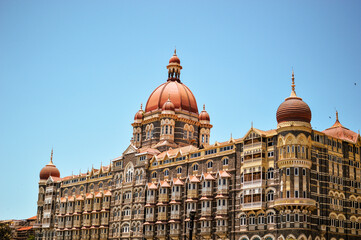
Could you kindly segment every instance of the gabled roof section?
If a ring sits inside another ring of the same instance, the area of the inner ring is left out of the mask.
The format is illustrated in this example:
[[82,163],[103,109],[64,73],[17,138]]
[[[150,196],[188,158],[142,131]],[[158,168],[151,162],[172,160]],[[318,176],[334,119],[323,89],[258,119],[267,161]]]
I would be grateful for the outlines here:
[[157,155],[161,153],[158,149],[152,148],[142,148],[140,149],[139,150],[139,154],[137,155],[142,155],[146,154],[153,155]]
[[274,129],[269,130],[265,131],[252,127],[248,130],[248,131],[244,136],[243,138],[245,139],[250,133],[254,132],[264,137],[272,136],[277,134],[277,131]]
[[201,176],[205,179],[203,180],[215,180],[215,179],[212,174],[208,173],[205,173]]
[[329,128],[323,131],[322,132],[327,135],[332,137],[340,139],[351,143],[356,144],[359,137],[359,134],[356,133],[343,126],[339,121],[338,117],[338,113],[336,110],[336,120],[332,127]]
[[218,173],[221,178],[230,178],[231,176],[228,172],[220,170]]
[[183,181],[182,181],[178,178],[174,178],[173,181],[173,185],[184,185]]
[[198,149],[198,148],[192,145],[188,145],[188,146],[172,149],[170,149],[161,153],[154,158],[157,160],[163,160],[167,158],[174,158],[179,156],[183,156],[189,154],[190,152],[197,151]]
[[148,189],[154,189],[152,190],[157,189],[157,187],[155,183],[147,183],[148,187]]
[[123,153],[123,155],[132,154],[133,153],[137,153],[138,152],[136,147],[133,145],[131,143]]
[[171,187],[169,183],[166,181],[161,181],[160,184],[161,187],[166,188],[170,188]]
[[195,176],[189,176],[189,181],[193,183],[198,183],[201,181]]

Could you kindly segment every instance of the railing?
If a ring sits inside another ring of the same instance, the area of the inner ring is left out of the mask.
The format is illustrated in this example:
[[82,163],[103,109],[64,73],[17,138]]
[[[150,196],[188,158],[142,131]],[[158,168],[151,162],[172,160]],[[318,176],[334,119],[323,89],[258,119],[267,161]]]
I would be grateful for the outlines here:
[[168,194],[160,194],[158,198],[158,201],[161,202],[168,202],[169,200]]
[[264,148],[266,147],[266,143],[262,142],[258,142],[256,143],[247,144],[243,146],[243,151],[249,151],[250,149],[257,148],[262,148],[260,147]]
[[275,202],[274,207],[280,209],[281,209],[288,206],[300,206],[304,207],[308,209],[314,209],[316,206],[316,201],[312,199],[306,198],[279,198],[281,199],[276,199]]
[[216,228],[216,232],[219,233],[227,233],[228,231],[228,227],[226,226],[217,226]]
[[252,209],[259,208],[265,208],[266,204],[265,202],[253,202],[251,203],[245,203],[241,205],[242,210]]
[[189,198],[197,198],[198,196],[198,190],[196,189],[191,189],[193,190],[189,190],[187,196]]
[[170,231],[170,235],[174,236],[175,235],[180,235],[181,232],[180,229],[171,229]]
[[212,193],[212,188],[204,187],[206,188],[202,188],[202,193],[201,191],[202,196],[210,196],[214,193]]
[[171,198],[173,200],[181,200],[182,199],[182,195],[179,193],[181,192],[177,193],[172,193]]
[[254,188],[258,188],[266,185],[266,180],[258,179],[259,180],[248,181],[244,181],[242,184],[243,189]]
[[212,211],[210,206],[209,208],[202,208],[201,213],[202,216],[211,216],[212,215]]
[[228,210],[227,212],[227,208],[223,207],[217,207],[216,213],[218,214],[222,214],[223,215],[227,214]]
[[180,211],[179,210],[177,211],[171,211],[170,219],[180,219]]
[[211,227],[202,227],[201,230],[201,234],[204,235],[211,234]]

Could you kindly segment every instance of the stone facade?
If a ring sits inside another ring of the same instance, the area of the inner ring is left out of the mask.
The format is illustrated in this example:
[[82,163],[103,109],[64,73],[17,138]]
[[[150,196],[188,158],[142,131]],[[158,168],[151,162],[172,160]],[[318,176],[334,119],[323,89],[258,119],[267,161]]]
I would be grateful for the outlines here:
[[[351,239],[361,239],[361,171],[360,164],[361,136],[340,125],[338,118],[334,126],[322,132],[314,130],[310,125],[311,115],[307,105],[294,92],[294,77],[291,97],[286,99],[287,103],[283,105],[276,129],[264,131],[252,127],[242,138],[235,139],[231,137],[227,142],[209,144],[211,124],[209,116],[205,109],[198,115],[192,102],[186,112],[187,104],[181,99],[188,93],[171,91],[164,87],[159,96],[153,97],[158,91],[153,92],[150,98],[155,103],[147,103],[145,110],[139,110],[135,116],[131,143],[121,156],[113,160],[108,166],[63,178],[51,176],[39,181],[37,239],[170,239],[177,240],[189,238],[190,210],[196,210],[194,239],[270,240],[279,239]],[[179,58],[174,54],[168,66],[169,85],[182,84],[179,79],[181,69]],[[296,112],[287,106],[291,102],[293,107],[302,106]],[[149,110],[151,106],[164,106]],[[164,97],[168,90],[172,93]]]

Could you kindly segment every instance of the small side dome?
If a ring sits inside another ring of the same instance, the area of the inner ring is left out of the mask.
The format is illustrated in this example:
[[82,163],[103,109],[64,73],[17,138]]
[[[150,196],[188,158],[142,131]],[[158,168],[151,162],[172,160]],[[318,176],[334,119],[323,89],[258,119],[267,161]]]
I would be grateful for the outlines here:
[[203,109],[199,115],[199,120],[202,121],[210,121],[210,117],[208,113],[205,109],[205,105],[203,105]]
[[170,58],[169,63],[176,63],[180,64],[180,60],[176,54],[176,50],[174,50],[174,53],[172,57]]
[[47,180],[50,176],[55,177],[60,177],[60,173],[59,171],[53,163],[52,159],[53,155],[53,149],[51,153],[51,158],[50,162],[46,166],[41,169],[40,174],[40,180]]
[[164,103],[162,107],[162,111],[175,111],[175,107],[173,103],[171,101],[169,97],[168,100]]
[[134,119],[135,121],[140,120],[144,119],[143,118],[144,112],[142,109],[142,105],[141,103],[141,108],[140,109],[135,115]]

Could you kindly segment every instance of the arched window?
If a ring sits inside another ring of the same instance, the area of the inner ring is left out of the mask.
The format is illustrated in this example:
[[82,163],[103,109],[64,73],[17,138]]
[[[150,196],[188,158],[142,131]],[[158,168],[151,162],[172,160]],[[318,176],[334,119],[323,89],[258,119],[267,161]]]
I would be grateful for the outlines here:
[[273,212],[269,212],[267,215],[267,224],[273,224],[274,222],[274,213]]
[[240,225],[243,226],[247,225],[246,222],[247,218],[245,214],[243,214],[242,216],[241,214],[240,221]]
[[249,217],[249,225],[255,225],[255,215],[253,214],[252,213]]
[[164,176],[169,176],[169,170],[165,170],[164,172]]
[[213,166],[213,162],[211,161],[210,160],[207,164],[207,168],[212,168]]
[[229,159],[228,158],[224,158],[222,162],[224,166],[228,165],[228,161]]
[[267,201],[273,201],[274,199],[274,192],[275,191],[271,190],[267,193]]
[[265,218],[263,213],[262,213],[258,215],[258,224],[265,224]]
[[182,172],[182,167],[178,167],[177,170],[177,174],[181,174]]
[[155,172],[152,173],[152,178],[156,178],[157,177],[157,173]]
[[198,164],[194,164],[193,167],[193,171],[197,171],[198,169]]

